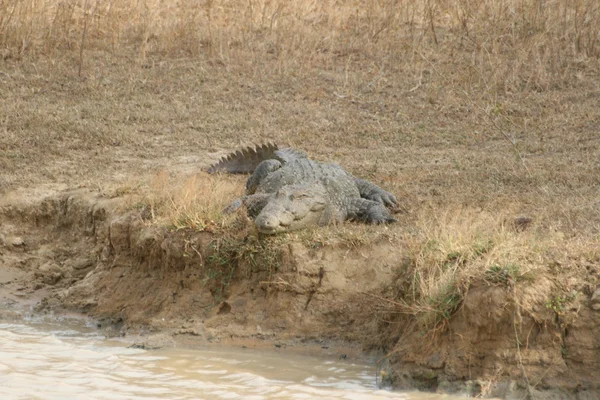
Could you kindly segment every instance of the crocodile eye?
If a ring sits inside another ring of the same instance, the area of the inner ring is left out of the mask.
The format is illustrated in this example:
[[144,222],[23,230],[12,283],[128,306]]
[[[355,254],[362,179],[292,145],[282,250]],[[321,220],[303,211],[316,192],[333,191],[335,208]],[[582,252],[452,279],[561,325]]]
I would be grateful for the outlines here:
[[314,212],[320,211],[325,209],[325,203],[317,202],[311,206],[310,210]]
[[292,194],[291,197],[293,199],[301,199],[310,197],[311,196],[307,193],[294,193],[296,194]]

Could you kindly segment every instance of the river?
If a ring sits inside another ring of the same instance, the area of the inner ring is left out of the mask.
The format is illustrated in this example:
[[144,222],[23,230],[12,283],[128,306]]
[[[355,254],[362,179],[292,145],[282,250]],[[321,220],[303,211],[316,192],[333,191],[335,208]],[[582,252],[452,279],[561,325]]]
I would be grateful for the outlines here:
[[31,318],[17,321],[0,321],[0,398],[5,399],[243,399],[381,399],[432,400],[454,398],[450,396],[412,392],[394,392],[379,388],[375,382],[376,370],[375,366],[354,361],[303,356],[281,352],[237,348],[169,349],[147,350],[133,348],[125,341],[105,339],[97,330],[83,321],[40,318]]

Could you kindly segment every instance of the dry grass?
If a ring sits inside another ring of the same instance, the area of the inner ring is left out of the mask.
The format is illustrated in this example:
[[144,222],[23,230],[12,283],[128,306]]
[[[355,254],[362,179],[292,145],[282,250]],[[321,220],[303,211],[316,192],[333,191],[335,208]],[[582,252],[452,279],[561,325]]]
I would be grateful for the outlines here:
[[152,179],[149,190],[143,190],[144,196],[140,203],[149,211],[152,223],[169,226],[176,229],[189,228],[196,230],[213,232],[225,228],[232,223],[234,216],[223,214],[223,210],[235,198],[242,194],[240,182],[236,177],[213,175],[202,173],[186,177],[169,176],[168,172],[162,171]]
[[[419,213],[412,232],[404,235],[398,242],[404,257],[399,260],[396,279],[384,293],[366,293],[364,298],[368,312],[378,315],[384,328],[378,340],[397,351],[417,344],[401,340],[397,343],[389,343],[390,338],[408,337],[417,332],[425,346],[429,346],[446,331],[454,314],[459,311],[472,286],[499,286],[505,289],[517,307],[529,307],[533,305],[523,306],[521,294],[527,286],[535,285],[537,281],[554,282],[555,294],[545,300],[546,307],[555,311],[558,315],[565,310],[565,304],[578,296],[587,296],[595,289],[598,278],[594,267],[600,260],[599,242],[597,237],[581,236],[565,237],[564,233],[538,225],[530,226],[525,230],[515,229],[513,222],[505,217],[512,214],[497,213],[493,214],[469,208],[450,207],[442,209],[425,209]],[[577,315],[569,315],[570,319],[576,319]]]
[[[309,243],[367,245],[383,235],[403,241],[414,263],[401,288],[411,295],[394,308],[417,316],[422,326],[433,327],[452,313],[475,275],[496,285],[527,278],[537,269],[544,248],[589,258],[600,231],[600,143],[598,133],[600,121],[600,3],[596,0],[408,0],[350,1],[218,0],[194,1],[0,0],[0,179],[0,193],[21,186],[58,185],[120,188],[134,177],[156,177],[145,199],[158,223],[204,230],[228,227],[220,210],[242,190],[242,179],[201,175],[198,171],[237,146],[269,140],[300,147],[318,160],[331,160],[395,193],[408,211],[396,227],[376,228],[352,224],[296,234]],[[534,228],[519,234],[506,223],[517,215],[532,216]]]
[[309,73],[314,67],[354,69],[357,61],[369,59],[376,74],[367,87],[375,89],[385,82],[391,68],[403,68],[417,79],[417,87],[430,80],[446,80],[473,96],[475,91],[493,96],[501,91],[529,88],[544,89],[568,83],[574,72],[585,71],[585,59],[600,57],[600,7],[595,0],[495,0],[485,1],[459,0],[383,0],[374,2],[352,1],[334,2],[263,0],[256,1],[230,0],[181,1],[176,3],[159,0],[134,1],[126,0],[100,1],[96,0],[36,1],[7,0],[0,3],[0,45],[6,57],[66,54],[70,52],[80,74],[85,70],[85,52],[99,50],[117,54],[134,54],[141,63],[151,55],[192,56],[207,56],[229,68],[239,68],[264,73],[265,61],[275,61],[275,72],[287,74]]
[[453,209],[444,210],[432,218],[430,215],[421,215],[417,224],[421,229],[406,242],[412,263],[399,273],[404,276],[403,294],[400,308],[407,313],[415,316],[421,329],[427,331],[435,328],[441,323],[448,320],[457,309],[468,291],[470,284],[475,281],[485,281],[491,284],[498,284],[510,287],[520,281],[531,280],[544,267],[544,255],[547,248],[555,243],[553,235],[545,230],[543,233],[533,230],[518,232],[511,223],[501,217],[484,212],[477,212],[470,209]]

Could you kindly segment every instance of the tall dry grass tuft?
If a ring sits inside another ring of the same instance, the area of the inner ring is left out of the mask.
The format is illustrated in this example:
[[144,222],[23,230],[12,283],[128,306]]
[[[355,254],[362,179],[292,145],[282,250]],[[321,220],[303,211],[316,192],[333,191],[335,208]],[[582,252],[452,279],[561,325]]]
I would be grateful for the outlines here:
[[201,231],[212,231],[223,227],[231,218],[221,211],[236,197],[240,195],[241,187],[233,177],[208,175],[203,173],[190,176],[182,180],[170,176],[165,171],[155,175],[147,195],[143,202],[149,209],[154,223],[171,226],[177,229],[189,228]]
[[517,232],[511,224],[505,224],[503,219],[486,213],[465,209],[458,210],[454,208],[437,213],[423,212],[418,219],[419,232],[406,240],[407,252],[411,261],[400,269],[399,294],[395,300],[388,300],[381,304],[384,312],[402,313],[414,316],[416,328],[426,333],[436,332],[439,327],[444,325],[459,307],[473,282],[514,286],[518,282],[534,279],[537,270],[543,267],[543,251],[550,246],[556,238],[546,231],[542,235],[534,229],[523,232]]
[[386,69],[403,68],[421,79],[432,63],[456,85],[497,90],[542,89],[565,82],[565,76],[581,68],[586,59],[600,57],[600,4],[595,0],[418,0],[343,1],[227,0],[182,1],[150,0],[63,0],[5,0],[0,3],[0,49],[13,56],[53,54],[70,50],[80,52],[86,49],[130,54],[132,50],[142,59],[157,54],[200,56],[217,60],[230,68],[253,68],[260,72],[265,68],[285,73],[302,73],[313,68],[352,68],[356,60],[371,60],[384,73]]

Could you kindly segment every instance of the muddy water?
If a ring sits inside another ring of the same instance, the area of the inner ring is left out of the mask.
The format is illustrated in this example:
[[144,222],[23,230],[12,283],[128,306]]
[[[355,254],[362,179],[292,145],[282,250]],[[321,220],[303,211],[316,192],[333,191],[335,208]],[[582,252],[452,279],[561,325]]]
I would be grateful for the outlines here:
[[59,321],[29,321],[14,322],[0,321],[0,398],[5,399],[312,399],[397,399],[418,400],[449,399],[450,397],[430,394],[393,392],[379,389],[375,383],[376,370],[373,366],[342,360],[334,360],[244,349],[220,349],[188,350],[178,349],[144,350],[131,348],[124,342],[105,340],[98,332],[82,323]]

